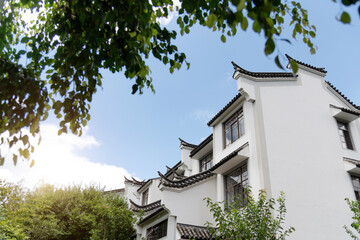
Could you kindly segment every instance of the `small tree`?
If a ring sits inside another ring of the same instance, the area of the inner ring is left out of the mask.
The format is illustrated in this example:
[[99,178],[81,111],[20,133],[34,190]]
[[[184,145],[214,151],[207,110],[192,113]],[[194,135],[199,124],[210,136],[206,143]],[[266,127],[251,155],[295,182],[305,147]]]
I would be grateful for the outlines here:
[[[352,238],[356,240],[360,239],[359,234],[360,236],[360,205],[359,201],[351,201],[347,198],[344,200],[346,200],[352,213],[353,213],[353,218],[352,216],[353,221],[350,226],[351,226],[351,228],[345,225],[344,226],[345,230]],[[356,232],[355,234],[353,230],[357,231]]]
[[[218,202],[212,202],[210,198],[206,198],[207,204],[210,208],[216,223],[216,227],[209,223],[206,224],[212,236],[216,239],[239,240],[237,239],[248,240],[283,240],[291,233],[296,230],[293,226],[286,230],[282,226],[284,223],[286,211],[285,202],[285,196],[283,192],[281,192],[280,197],[276,200],[272,198],[268,199],[265,191],[260,191],[257,201],[248,189],[248,195],[245,201],[246,203],[244,207],[240,207],[241,203],[235,201],[229,206],[223,209],[222,204]],[[275,210],[276,204],[278,208]]]
[[6,183],[0,180],[0,239],[37,239],[41,240],[60,239],[90,239],[94,240],[103,239],[119,239],[123,240],[130,239],[134,231],[133,226],[135,219],[132,211],[128,208],[127,203],[123,198],[113,194],[104,194],[103,189],[93,186],[83,188],[76,186],[57,188],[51,185],[43,185],[32,191],[24,191],[20,185]]

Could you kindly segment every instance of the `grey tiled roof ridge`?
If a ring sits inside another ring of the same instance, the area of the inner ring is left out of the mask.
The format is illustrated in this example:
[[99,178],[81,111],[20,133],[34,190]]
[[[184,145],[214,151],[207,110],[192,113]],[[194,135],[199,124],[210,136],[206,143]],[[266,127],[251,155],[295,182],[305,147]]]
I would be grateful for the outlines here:
[[340,91],[332,84],[328,81],[325,81],[328,86],[330,87],[341,96],[351,105],[357,109],[359,109],[360,111],[360,106],[355,105],[352,101],[348,98]]
[[143,223],[157,215],[165,210],[165,208],[163,205],[160,207],[152,213],[142,219],[138,222],[138,226],[139,225]]
[[210,142],[213,140],[213,134],[210,134],[207,138],[202,141],[199,145],[190,152],[190,157],[194,156],[194,155]]
[[241,93],[239,93],[224,106],[226,107],[223,107],[210,121],[206,124],[209,126],[223,113],[238,99],[242,96]]
[[296,63],[312,69],[323,73],[327,73],[327,70],[326,72],[325,68],[314,67],[314,66],[308,64],[295,59],[291,57],[287,54],[284,55],[288,58],[289,61],[292,60],[296,62]]
[[197,147],[197,145],[189,143],[180,138],[179,139],[182,145],[186,146],[187,147],[193,148]]
[[214,175],[216,175],[210,171],[212,170],[208,170],[203,172],[202,172],[177,181],[171,180],[169,179],[159,172],[158,173],[161,179],[160,181],[161,183],[162,184],[167,187],[178,188],[184,188],[206,179]]
[[164,175],[167,177],[172,173],[177,170],[177,168],[181,165],[182,161],[180,159],[180,161],[173,166],[173,167],[168,169]]
[[243,74],[256,78],[294,78],[294,74],[291,72],[253,72],[246,70],[242,68],[234,62],[233,61],[231,62],[233,65],[235,70],[238,71]]
[[135,179],[132,177],[132,179],[129,179],[124,176],[125,180],[125,182],[127,182],[137,185],[141,185],[145,184],[145,181],[139,181]]
[[213,239],[207,227],[193,225],[180,223],[177,223],[177,229],[179,232],[182,240],[183,239],[187,239],[204,240],[208,240]]
[[140,211],[141,210],[145,212],[147,212],[157,208],[159,208],[163,205],[161,205],[161,200],[156,201],[152,203],[145,205],[139,205],[135,203],[130,199],[131,200],[129,200],[131,204],[131,210],[135,211],[136,212]]
[[210,169],[212,171],[213,171],[225,163],[230,160],[238,154],[238,152],[245,148],[245,147],[249,145],[249,143],[247,142],[245,143],[241,146],[229,154],[221,160]]
[[352,114],[359,116],[360,116],[360,112],[358,112],[345,108],[340,108],[342,111]]
[[216,164],[211,168],[208,170],[185,178],[180,180],[175,181],[169,179],[158,171],[158,173],[160,177],[160,184],[162,184],[165,186],[175,188],[183,188],[189,186],[206,179],[214,175],[213,171],[231,159],[237,155],[237,153],[249,145],[248,141],[241,146],[222,159]]

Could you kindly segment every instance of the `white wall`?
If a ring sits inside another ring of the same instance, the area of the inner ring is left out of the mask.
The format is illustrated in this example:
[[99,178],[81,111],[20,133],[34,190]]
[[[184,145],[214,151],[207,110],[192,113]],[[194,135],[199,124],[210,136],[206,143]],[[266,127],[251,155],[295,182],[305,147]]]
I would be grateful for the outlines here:
[[181,192],[176,192],[169,189],[163,189],[163,202],[167,208],[171,211],[171,215],[177,216],[177,222],[182,223],[195,225],[202,226],[208,221],[212,221],[212,213],[211,215],[210,210],[206,205],[206,201],[202,200],[207,197],[216,200],[216,177],[212,177],[202,181],[198,184],[193,185],[183,189],[181,189]]
[[349,175],[344,169],[343,157],[348,157],[360,160],[359,129],[354,126],[360,123],[351,123],[350,125],[356,151],[343,149],[340,143],[336,121],[332,116],[329,104],[346,107],[344,103],[339,100],[326,88],[322,77],[299,69],[297,82],[280,82],[258,83],[242,78],[238,80],[238,85],[255,93],[254,111],[258,120],[255,127],[263,133],[263,139],[258,139],[260,143],[260,152],[265,187],[272,197],[277,197],[280,191],[284,191],[287,198],[286,204],[288,209],[286,220],[288,224],[296,228],[296,232],[290,238],[300,240],[307,239],[328,240],[349,239],[342,226],[351,222],[351,215],[344,199],[345,197],[354,198],[354,194]]

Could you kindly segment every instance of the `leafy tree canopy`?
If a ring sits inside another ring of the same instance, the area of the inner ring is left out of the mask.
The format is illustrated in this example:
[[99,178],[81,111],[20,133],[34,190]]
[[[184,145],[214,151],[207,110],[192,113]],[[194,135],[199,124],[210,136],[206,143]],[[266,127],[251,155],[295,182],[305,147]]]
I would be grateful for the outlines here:
[[245,207],[239,207],[243,205],[236,201],[224,210],[221,203],[213,202],[208,197],[206,200],[212,214],[216,223],[215,226],[207,222],[207,226],[210,232],[215,239],[219,239],[236,240],[240,239],[247,240],[283,240],[293,232],[296,228],[290,227],[286,231],[283,227],[285,219],[285,215],[287,211],[285,205],[285,198],[284,193],[281,193],[279,198],[275,200],[274,198],[267,199],[267,195],[265,191],[261,191],[260,190],[257,201],[252,194],[251,191],[247,190],[248,194],[245,200]]
[[353,214],[352,219],[353,220],[350,226],[351,227],[344,225],[344,227],[345,231],[350,235],[352,239],[357,240],[359,240],[360,238],[360,202],[358,201],[352,201],[347,198],[345,199],[352,213]]
[[117,195],[111,194],[104,194],[103,190],[97,187],[88,187],[84,189],[76,186],[58,189],[51,185],[43,185],[31,192],[23,190],[20,185],[12,184],[4,182],[0,182],[0,239],[87,239],[129,239],[133,233],[133,224],[135,220],[132,211],[128,209],[126,201]]
[[[154,57],[168,67],[171,73],[185,64],[189,67],[186,57],[173,42],[178,35],[176,31],[168,29],[159,23],[159,19],[169,17],[172,11],[177,13],[178,32],[182,35],[190,32],[191,27],[197,24],[222,32],[221,41],[225,42],[227,37],[236,35],[240,31],[245,31],[249,28],[253,31],[263,35],[265,39],[264,54],[269,55],[275,52],[277,41],[300,36],[311,52],[315,53],[313,39],[316,35],[316,27],[309,24],[307,11],[296,1],[267,0],[180,0],[178,6],[171,0],[137,0],[131,1],[101,0],[1,0],[0,5],[0,93],[0,132],[1,136],[0,143],[19,150],[12,156],[15,165],[19,156],[29,160],[34,148],[28,137],[39,135],[39,123],[45,120],[52,110],[59,120],[59,134],[70,131],[77,135],[81,135],[82,129],[90,119],[89,110],[93,95],[102,84],[101,69],[124,73],[125,77],[133,80],[132,93],[142,92],[145,87],[149,88],[154,92],[153,80],[150,76],[150,69],[146,62],[147,58]],[[288,24],[292,29],[292,36],[283,38],[283,29]],[[30,24],[25,17],[30,12],[38,16]],[[344,23],[350,22],[350,18],[345,11],[340,17]],[[341,0],[344,5],[356,4],[357,0]],[[277,53],[273,57],[277,65],[282,68]],[[0,153],[0,165],[4,164],[4,154]]]

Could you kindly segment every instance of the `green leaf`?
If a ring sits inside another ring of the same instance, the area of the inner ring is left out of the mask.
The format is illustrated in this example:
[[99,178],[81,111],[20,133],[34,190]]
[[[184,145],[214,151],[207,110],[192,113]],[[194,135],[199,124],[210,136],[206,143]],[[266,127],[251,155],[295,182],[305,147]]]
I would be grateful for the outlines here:
[[24,50],[20,50],[18,53],[18,55],[22,55],[26,53],[26,51]]
[[30,166],[31,169],[35,164],[35,161],[33,160],[32,159]]
[[254,21],[253,25],[253,29],[255,32],[260,33],[261,31],[261,27],[258,21]]
[[273,40],[273,39],[270,38],[266,41],[265,46],[265,55],[269,55],[274,52],[275,48],[275,44]]
[[22,155],[27,159],[29,159],[30,155],[29,150],[28,149],[24,149],[22,152]]
[[275,58],[275,62],[276,64],[279,68],[284,69],[282,65],[279,60],[279,56],[276,56]]
[[344,11],[341,16],[340,19],[340,21],[346,24],[349,24],[351,22],[351,18],[349,14],[348,13]]
[[290,62],[289,62],[291,66],[292,71],[295,73],[299,72],[298,71],[298,65],[294,60],[290,60]]
[[21,138],[21,139],[23,143],[24,147],[27,143],[28,145],[28,139],[29,141],[28,136],[29,135],[26,135]]
[[15,154],[13,154],[13,162],[15,166],[17,164],[18,156]]
[[1,167],[4,163],[4,159],[5,161],[4,157],[0,157],[0,165]]
[[314,31],[310,31],[310,36],[313,38],[315,38],[316,35]]
[[246,0],[240,0],[239,4],[237,6],[237,10],[240,11],[245,7],[245,4]]
[[248,21],[246,17],[242,19],[241,26],[242,30],[246,31],[246,30],[248,26]]
[[139,86],[136,84],[135,83],[132,87],[132,94],[135,94],[137,91]]
[[206,25],[210,28],[212,28],[215,24],[217,20],[217,16],[214,14],[210,14],[208,17]]
[[187,24],[188,24],[189,20],[188,16],[186,14],[183,19],[184,23]]
[[226,42],[226,38],[225,35],[223,35],[221,36],[221,40],[224,44]]
[[29,40],[29,38],[25,36],[25,38],[24,36],[21,40],[21,43],[27,43]]

